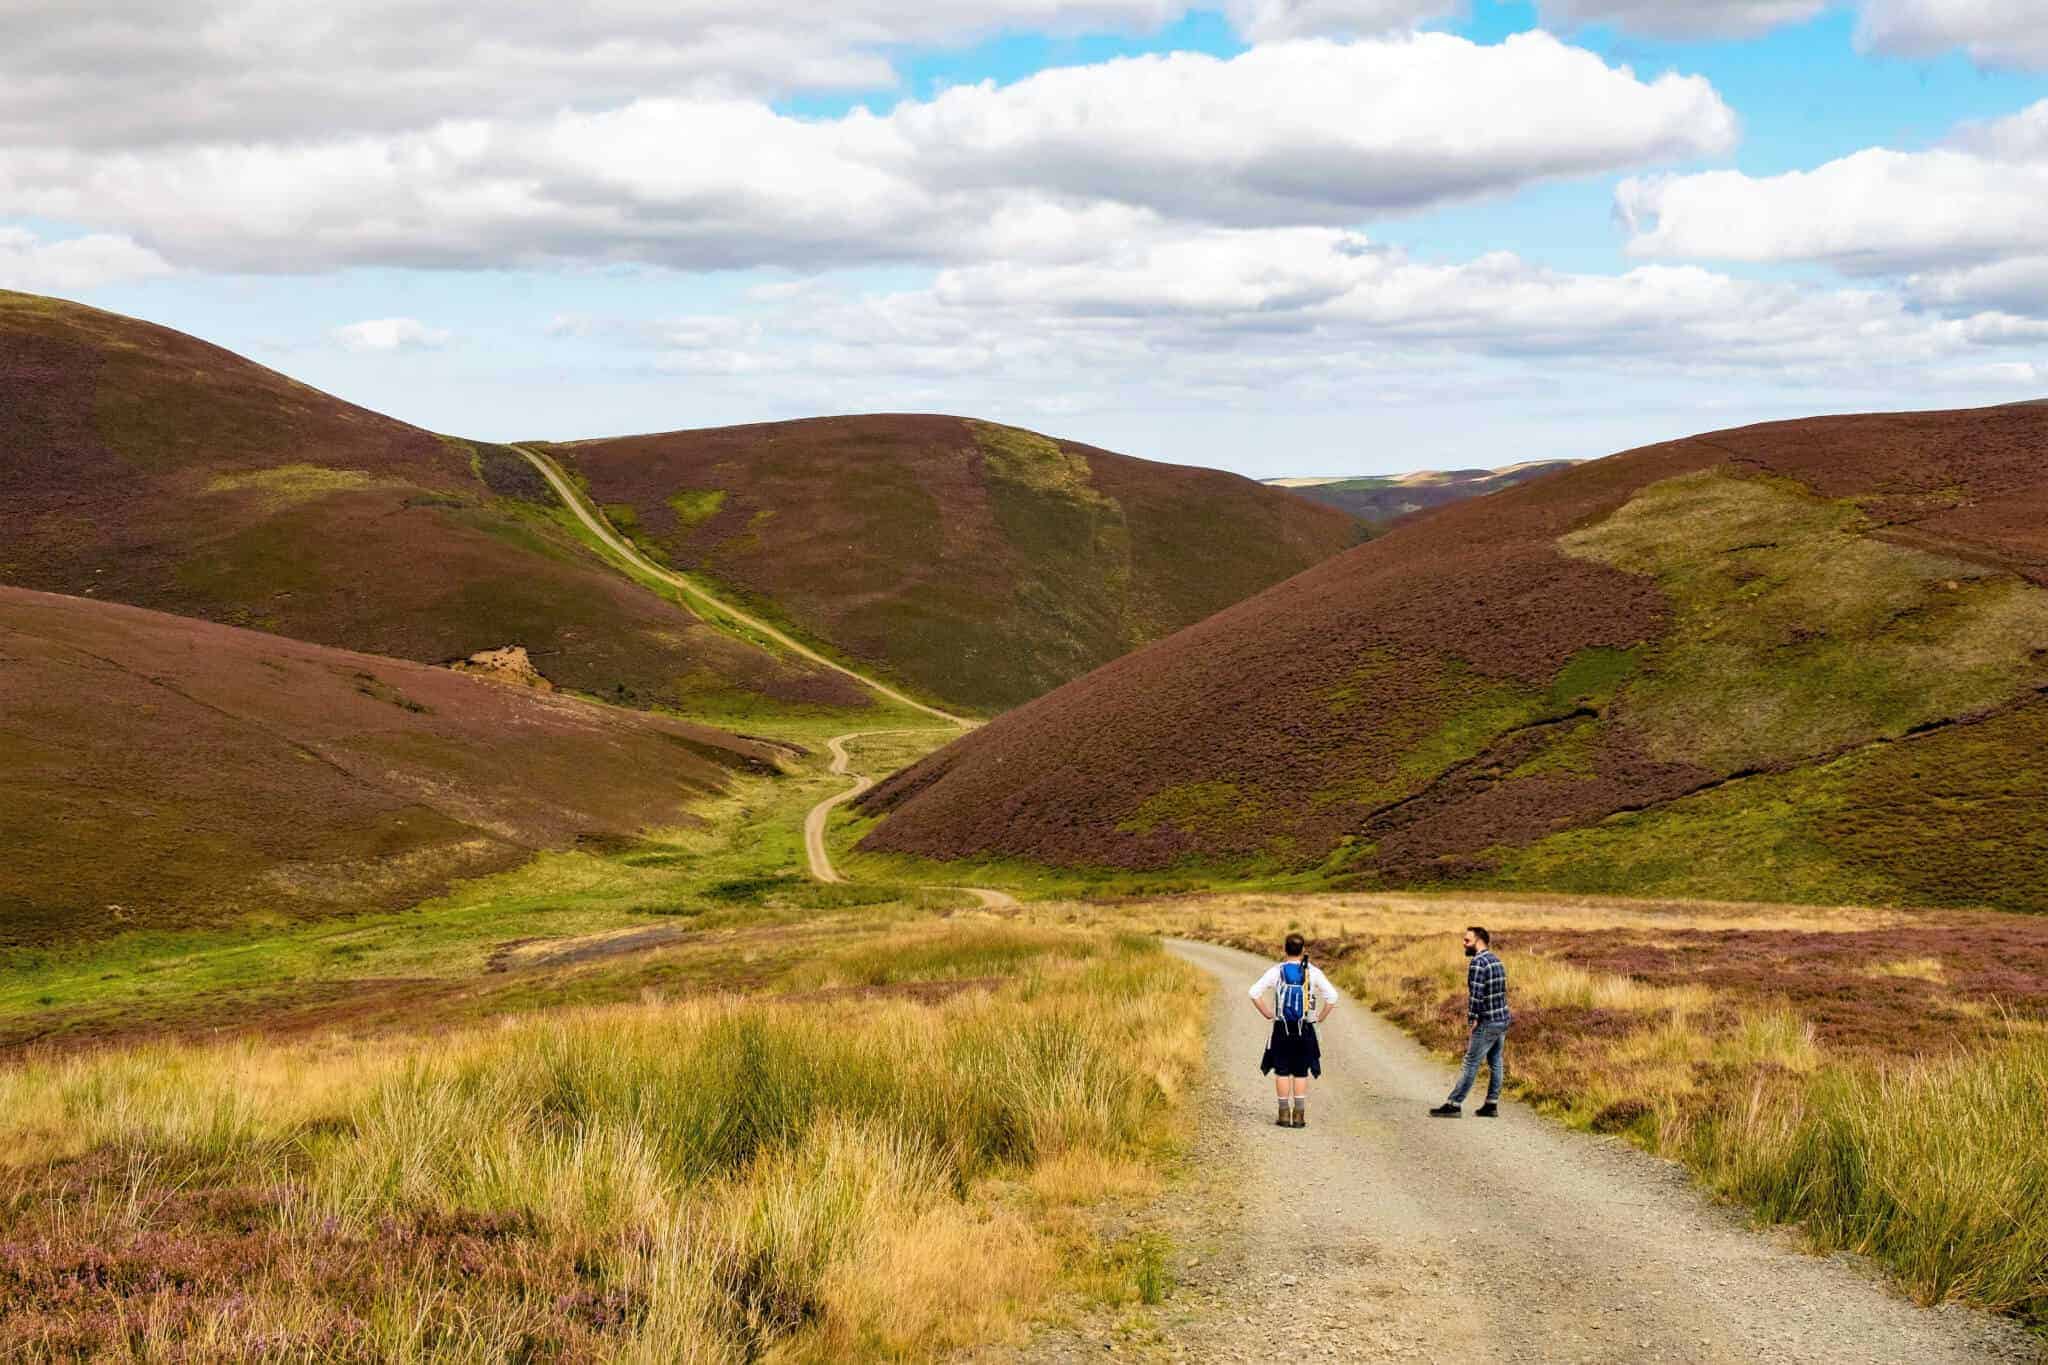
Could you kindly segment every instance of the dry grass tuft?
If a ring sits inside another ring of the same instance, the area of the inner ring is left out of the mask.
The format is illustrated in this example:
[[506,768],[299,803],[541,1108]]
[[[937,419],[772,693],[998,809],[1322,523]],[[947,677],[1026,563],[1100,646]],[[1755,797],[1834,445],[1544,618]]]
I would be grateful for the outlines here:
[[[1145,1191],[1202,1051],[1199,977],[1143,941],[970,923],[899,931],[889,943],[938,970],[950,935],[969,974],[1008,952],[1013,982],[928,1006],[893,997],[810,1004],[724,1000],[567,1011],[419,1040],[154,1048],[42,1062],[0,1073],[0,1133],[12,1164],[0,1172],[0,1356],[10,1359],[168,1358],[175,1349],[226,1358],[632,1360],[917,1358],[1013,1334],[1067,1277],[1074,1205]],[[1157,1267],[1141,1256],[1124,1266],[1133,1296]]]

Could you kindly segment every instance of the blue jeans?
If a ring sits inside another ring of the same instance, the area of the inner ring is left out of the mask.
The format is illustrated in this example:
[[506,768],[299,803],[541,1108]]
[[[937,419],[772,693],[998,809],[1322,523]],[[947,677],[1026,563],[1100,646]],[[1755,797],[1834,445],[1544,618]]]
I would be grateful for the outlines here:
[[1475,1082],[1478,1069],[1483,1058],[1489,1069],[1487,1103],[1497,1103],[1504,1078],[1504,1041],[1508,1026],[1503,1025],[1482,1025],[1474,1029],[1464,1060],[1460,1078],[1448,1098],[1451,1104],[1462,1104]]

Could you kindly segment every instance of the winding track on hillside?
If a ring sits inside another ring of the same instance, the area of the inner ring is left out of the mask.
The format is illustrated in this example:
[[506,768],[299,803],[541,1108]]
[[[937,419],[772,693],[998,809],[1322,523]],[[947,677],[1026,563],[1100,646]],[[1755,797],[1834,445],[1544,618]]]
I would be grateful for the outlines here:
[[690,598],[729,617],[803,659],[842,674],[883,697],[967,730],[974,727],[973,721],[916,700],[874,678],[828,658],[779,629],[741,609],[684,576],[654,562],[631,545],[583,495],[552,458],[528,446],[512,445],[542,476],[576,518],[611,551],[639,571],[672,586]]
[[[512,445],[544,478],[560,500],[601,543],[634,568],[672,586],[703,605],[728,616],[799,657],[842,674],[879,695],[965,730],[974,728],[977,722],[915,700],[878,680],[828,658],[685,577],[659,565],[630,545],[583,495],[552,458],[528,446]],[[827,740],[832,756],[829,773],[854,778],[851,787],[817,804],[806,815],[804,834],[809,875],[824,883],[844,883],[847,879],[831,863],[824,836],[830,812],[872,788],[875,780],[863,774],[852,774],[845,744],[855,739],[919,731],[885,730],[850,732]],[[1014,909],[1018,902],[1007,893],[991,888],[957,887],[977,897],[986,909]]]
[[1105,1342],[1102,1333],[1060,1332],[1020,1352],[1025,1361],[1102,1359],[1109,1343],[1122,1359],[1360,1361],[1662,1362],[1892,1365],[2041,1360],[2040,1344],[2016,1325],[1967,1308],[1920,1309],[1881,1283],[1867,1262],[1801,1254],[1789,1233],[1755,1231],[1737,1211],[1711,1204],[1678,1168],[1613,1139],[1588,1139],[1511,1102],[1497,1120],[1433,1120],[1424,1111],[1447,1093],[1453,1071],[1389,1022],[1349,1000],[1322,1031],[1326,1078],[1314,1087],[1307,1130],[1273,1127],[1270,1088],[1257,1069],[1266,1031],[1243,996],[1270,961],[1209,943],[1169,942],[1172,951],[1213,977],[1208,1076],[1199,1095],[1193,1186],[1167,1201],[1173,1240],[1201,1257],[1160,1312],[1163,1341]]

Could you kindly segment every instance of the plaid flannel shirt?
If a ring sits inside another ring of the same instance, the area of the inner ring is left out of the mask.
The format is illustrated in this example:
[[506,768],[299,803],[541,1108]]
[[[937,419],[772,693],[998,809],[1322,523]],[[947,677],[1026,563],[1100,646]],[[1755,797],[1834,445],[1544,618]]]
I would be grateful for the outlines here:
[[1501,961],[1490,949],[1481,952],[1471,959],[1468,966],[1468,1019],[1473,1026],[1505,1027],[1512,1023],[1512,1015],[1508,1005],[1506,973]]

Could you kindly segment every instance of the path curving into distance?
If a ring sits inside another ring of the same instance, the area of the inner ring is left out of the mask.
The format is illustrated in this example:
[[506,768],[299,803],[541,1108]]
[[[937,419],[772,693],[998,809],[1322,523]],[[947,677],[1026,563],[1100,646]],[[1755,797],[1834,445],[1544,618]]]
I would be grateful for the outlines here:
[[[831,862],[825,836],[830,813],[838,807],[855,799],[874,785],[874,778],[850,772],[850,756],[845,746],[853,740],[895,734],[929,733],[912,729],[852,732],[831,738],[827,743],[832,756],[828,771],[833,774],[853,777],[852,785],[815,805],[807,814],[804,829],[805,848],[809,874],[815,880],[826,883],[844,883],[848,880]],[[977,897],[986,910],[1016,909],[1019,903],[1007,893],[992,888],[956,887]]]
[[[974,728],[977,722],[916,700],[878,680],[828,658],[766,622],[738,608],[685,577],[650,560],[616,532],[598,509],[589,503],[552,458],[526,445],[512,445],[545,479],[561,501],[600,542],[633,567],[668,584],[711,609],[723,613],[802,658],[842,674],[879,695],[965,730]],[[873,778],[850,772],[850,758],[844,744],[858,738],[920,731],[887,730],[856,732],[830,738],[831,774],[854,777],[852,786],[818,804],[807,813],[804,831],[809,876],[824,883],[844,883],[847,879],[831,863],[824,836],[831,811],[859,796],[873,786]],[[985,908],[996,910],[1016,908],[1016,898],[994,888],[958,887],[978,898]]]
[[874,678],[828,658],[766,622],[742,610],[685,577],[652,561],[615,531],[597,508],[590,504],[551,457],[529,447],[516,444],[512,447],[540,472],[567,508],[610,550],[638,570],[672,586],[703,605],[728,616],[799,657],[842,674],[883,697],[967,730],[974,727],[975,722],[916,700]]
[[[1958,1306],[1923,1310],[1892,1290],[1858,1257],[1805,1255],[1789,1233],[1756,1231],[1739,1211],[1711,1203],[1678,1167],[1620,1142],[1574,1132],[1510,1100],[1499,1119],[1464,1118],[1438,1121],[1425,1113],[1449,1091],[1453,1068],[1352,999],[1322,1028],[1325,1078],[1314,1086],[1305,1131],[1274,1127],[1270,1082],[1256,1070],[1268,1029],[1243,996],[1271,960],[1206,943],[1168,941],[1169,949],[1214,978],[1207,1079],[1197,1099],[1196,1187],[1177,1199],[1175,1240],[1200,1256],[1162,1310],[1160,1360],[1265,1360],[1275,1352],[1303,1361],[1687,1362],[1702,1365],[1953,1365],[2042,1359],[2041,1344],[2013,1323]],[[1023,1360],[1103,1359],[1103,1342],[1055,1336]],[[1119,1357],[1156,1357],[1118,1342]]]

